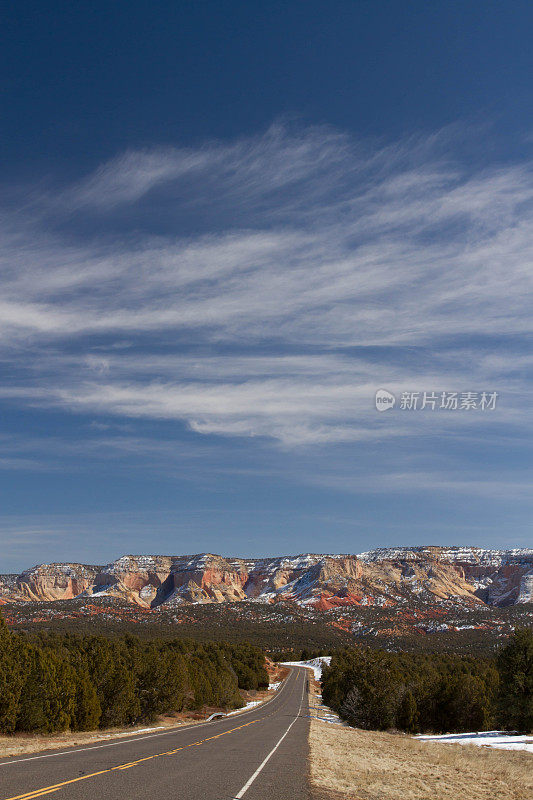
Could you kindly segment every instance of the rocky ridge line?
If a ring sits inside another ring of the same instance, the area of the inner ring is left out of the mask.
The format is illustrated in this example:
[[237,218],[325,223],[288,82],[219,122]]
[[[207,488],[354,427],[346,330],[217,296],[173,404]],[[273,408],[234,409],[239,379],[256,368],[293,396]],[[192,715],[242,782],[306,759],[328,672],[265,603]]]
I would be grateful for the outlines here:
[[107,565],[88,565],[72,563],[40,564],[17,575],[0,575],[0,603],[16,601],[52,601],[94,596],[113,596],[146,608],[186,603],[218,603],[248,600],[268,603],[291,601],[325,610],[346,605],[390,605],[405,604],[414,599],[436,602],[453,600],[468,606],[484,605],[501,606],[533,602],[533,549],[491,550],[479,548],[430,546],[407,548],[381,548],[356,555],[301,554],[297,556],[254,559],[229,558],[207,553],[189,556],[126,555]]

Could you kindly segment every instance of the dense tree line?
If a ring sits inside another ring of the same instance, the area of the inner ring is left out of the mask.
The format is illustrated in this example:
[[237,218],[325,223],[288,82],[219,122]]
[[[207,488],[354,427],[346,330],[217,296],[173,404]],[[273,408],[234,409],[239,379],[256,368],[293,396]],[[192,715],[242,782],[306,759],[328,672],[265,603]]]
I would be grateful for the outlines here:
[[244,705],[238,689],[257,689],[269,685],[263,654],[250,644],[204,643],[177,639],[142,641],[131,635],[109,638],[102,636],[42,635],[32,640],[10,631],[0,616],[0,732],[9,734],[18,731],[49,732],[67,730],[87,730],[150,721],[160,714],[211,706],[234,708]]
[[437,733],[488,730],[494,727],[525,732],[533,731],[533,631],[518,629],[495,659],[443,654],[394,653],[367,649],[347,649],[334,654],[330,667],[324,669],[322,677],[322,699],[351,725],[361,728],[382,730],[395,728],[407,732],[433,732]]

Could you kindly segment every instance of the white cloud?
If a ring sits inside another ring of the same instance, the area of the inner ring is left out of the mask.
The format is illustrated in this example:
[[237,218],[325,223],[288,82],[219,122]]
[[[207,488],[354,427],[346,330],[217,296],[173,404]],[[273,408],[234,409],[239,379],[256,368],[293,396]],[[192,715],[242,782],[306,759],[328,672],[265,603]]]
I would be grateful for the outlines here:
[[[495,369],[490,359],[487,366],[475,351],[461,350],[433,357],[430,363],[416,366],[389,360],[329,354],[296,356],[228,355],[182,356],[175,354],[108,353],[105,359],[94,354],[82,359],[58,353],[43,359],[38,380],[32,385],[0,387],[0,396],[47,407],[59,407],[87,414],[111,415],[120,418],[183,421],[196,433],[232,436],[269,437],[290,445],[391,440],[426,435],[485,436],[487,426],[497,428],[500,435],[524,435],[531,425],[531,413],[523,398],[522,383],[516,375],[500,377],[513,363],[508,359],[504,370]],[[497,391],[500,396],[496,410],[469,414],[465,411],[412,413],[396,409],[384,415],[375,412],[374,391],[383,384],[399,398],[404,391]]]
[[[499,389],[505,397],[498,424],[525,425],[523,353],[509,343],[531,332],[530,296],[533,256],[533,183],[530,163],[477,171],[442,156],[450,144],[449,133],[371,150],[328,128],[291,132],[277,125],[263,136],[228,144],[210,143],[198,149],[169,148],[123,154],[98,168],[92,176],[40,199],[29,217],[10,208],[5,214],[0,282],[0,358],[16,367],[16,376],[0,388],[2,396],[27,403],[116,416],[181,420],[198,433],[274,438],[288,445],[364,441],[398,436],[413,437],[437,422],[379,419],[372,409],[374,389]],[[459,436],[486,421],[459,415],[435,426]],[[335,349],[376,347],[371,356],[342,357]],[[493,339],[506,340],[505,357],[489,353]],[[518,365],[510,381],[509,363]]]

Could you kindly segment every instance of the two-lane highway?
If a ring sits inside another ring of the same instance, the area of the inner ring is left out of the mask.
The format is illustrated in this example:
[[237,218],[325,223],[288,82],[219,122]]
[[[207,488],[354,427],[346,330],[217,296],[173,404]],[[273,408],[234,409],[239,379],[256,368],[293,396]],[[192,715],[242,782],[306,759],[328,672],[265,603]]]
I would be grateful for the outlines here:
[[59,800],[92,800],[96,797],[108,800],[132,800],[139,797],[177,797],[182,800],[307,800],[309,794],[307,786],[308,708],[306,687],[307,675],[305,669],[294,669],[273,699],[257,708],[216,721],[183,727],[177,729],[59,751],[0,760],[0,800],[28,800],[53,794]]

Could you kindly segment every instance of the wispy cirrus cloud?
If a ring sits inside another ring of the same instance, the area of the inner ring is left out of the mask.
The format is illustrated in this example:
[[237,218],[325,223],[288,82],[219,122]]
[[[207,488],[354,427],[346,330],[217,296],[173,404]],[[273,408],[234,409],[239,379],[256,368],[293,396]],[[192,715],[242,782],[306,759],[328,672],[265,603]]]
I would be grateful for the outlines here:
[[[276,439],[287,447],[308,444],[394,440],[399,437],[407,439],[423,434],[435,437],[453,431],[456,438],[468,431],[473,439],[485,435],[485,426],[497,421],[500,432],[523,436],[531,426],[530,412],[523,402],[523,382],[520,376],[526,358],[519,356],[513,369],[513,359],[481,358],[475,349],[457,349],[405,363],[402,347],[397,351],[359,355],[332,353],[297,355],[226,354],[204,355],[171,353],[107,352],[105,357],[94,353],[82,358],[62,353],[42,357],[32,383],[0,387],[0,397],[44,408],[60,408],[86,415],[97,414],[121,418],[183,421],[195,433]],[[413,413],[397,410],[384,416],[375,412],[374,393],[383,383],[400,398],[403,391],[427,392],[466,391],[471,386],[500,393],[498,411],[469,414],[462,411]]]
[[[20,403],[121,417],[181,420],[199,434],[273,438],[289,446],[412,436],[427,424],[437,436],[436,421],[378,420],[371,406],[374,389],[503,389],[507,399],[498,421],[511,426],[524,425],[529,413],[522,402],[526,379],[523,349],[531,328],[530,290],[533,258],[533,185],[531,163],[475,169],[451,157],[453,131],[382,147],[358,143],[328,128],[291,130],[278,125],[263,135],[227,144],[213,142],[198,148],[161,148],[123,153],[83,179],[40,195],[28,213],[9,207],[4,213],[0,304],[0,356],[12,371],[0,394]],[[445,425],[458,436],[481,421],[457,415]],[[510,381],[509,362],[521,365]]]

